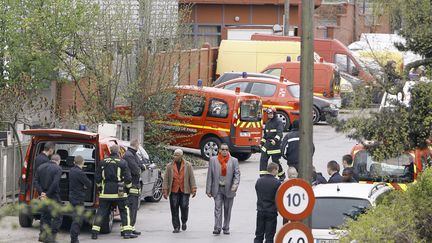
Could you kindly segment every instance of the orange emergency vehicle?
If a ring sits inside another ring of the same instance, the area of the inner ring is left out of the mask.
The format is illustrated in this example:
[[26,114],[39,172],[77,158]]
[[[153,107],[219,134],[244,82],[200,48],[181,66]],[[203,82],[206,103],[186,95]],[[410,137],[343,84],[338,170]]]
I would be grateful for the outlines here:
[[[315,96],[322,96],[328,98],[333,98],[339,94],[340,88],[340,75],[337,66],[333,64],[329,63],[314,63],[314,77],[313,90]],[[300,62],[285,62],[281,63],[275,63],[268,66],[261,72],[267,74],[268,74],[285,78],[292,82],[300,84]]]
[[232,155],[240,160],[247,160],[253,152],[259,152],[258,146],[262,135],[262,102],[260,97],[255,95],[242,92],[238,89],[234,91],[215,88],[211,87],[189,86],[179,86],[169,91],[166,95],[170,96],[172,108],[172,112],[165,117],[167,118],[158,122],[166,129],[172,131],[173,139],[171,145],[191,148],[200,149],[202,157],[207,160],[212,156],[216,156],[221,143],[227,143]]
[[417,149],[406,153],[398,157],[389,159],[382,161],[375,161],[368,151],[366,150],[364,145],[358,144],[353,148],[351,153],[353,157],[353,165],[354,171],[358,174],[360,183],[377,183],[386,182],[388,186],[390,186],[398,190],[407,190],[407,184],[415,181],[419,175],[426,167],[431,165],[431,158],[432,153],[430,148]]

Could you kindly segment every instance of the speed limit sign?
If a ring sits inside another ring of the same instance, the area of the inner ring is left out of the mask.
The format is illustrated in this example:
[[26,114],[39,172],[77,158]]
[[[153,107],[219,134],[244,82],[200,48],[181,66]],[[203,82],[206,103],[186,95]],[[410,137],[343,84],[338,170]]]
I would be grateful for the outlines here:
[[283,183],[279,188],[277,192],[276,198],[276,202],[279,213],[285,218],[289,220],[298,221],[307,218],[312,212],[315,201],[315,199],[312,187],[305,181],[301,179],[291,179]]
[[311,231],[308,227],[301,223],[297,222],[292,222],[284,225],[279,231],[276,236],[276,238],[275,242],[278,243],[313,243],[314,241],[313,236]]

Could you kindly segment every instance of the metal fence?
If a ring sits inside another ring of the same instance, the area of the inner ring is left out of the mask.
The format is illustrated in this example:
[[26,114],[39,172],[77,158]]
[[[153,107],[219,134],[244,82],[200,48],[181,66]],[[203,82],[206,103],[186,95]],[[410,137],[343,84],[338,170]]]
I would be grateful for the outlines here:
[[11,202],[17,202],[17,195],[19,192],[19,183],[21,168],[22,166],[21,161],[24,161],[24,158],[21,158],[19,151],[21,149],[23,157],[24,157],[26,153],[28,145],[27,144],[20,147],[17,145],[13,145],[6,147],[0,146],[0,206],[6,203]]

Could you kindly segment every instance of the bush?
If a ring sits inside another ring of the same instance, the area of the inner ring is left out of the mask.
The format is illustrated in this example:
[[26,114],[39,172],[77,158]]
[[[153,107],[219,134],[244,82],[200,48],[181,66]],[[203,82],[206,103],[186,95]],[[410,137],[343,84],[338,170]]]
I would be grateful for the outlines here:
[[371,209],[365,214],[361,216],[355,221],[349,220],[343,228],[344,232],[340,242],[350,242],[354,240],[357,242],[432,242],[432,182],[432,169],[428,168],[421,176],[417,182],[408,186],[407,192],[397,191],[393,191],[382,200],[377,207]]

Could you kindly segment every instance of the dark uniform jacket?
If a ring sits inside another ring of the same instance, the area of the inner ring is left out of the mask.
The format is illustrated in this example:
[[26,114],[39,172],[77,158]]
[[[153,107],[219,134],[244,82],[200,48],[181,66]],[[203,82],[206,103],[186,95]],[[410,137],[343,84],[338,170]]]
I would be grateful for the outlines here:
[[[262,148],[261,146],[262,152],[264,152],[268,154],[268,155],[279,154],[281,153],[280,146],[283,135],[283,123],[276,116],[272,119],[270,119],[266,122],[263,137],[261,141]],[[272,139],[276,142],[275,145],[270,144]]]
[[[100,163],[96,169],[95,176],[95,181],[100,189],[99,197],[102,199],[126,199],[127,197],[126,189],[131,187],[131,175],[127,165],[127,161],[121,160],[117,154],[111,154],[110,157],[106,158],[102,161]],[[125,193],[121,196],[118,194],[119,190],[119,182],[124,182],[124,189]]]
[[131,174],[132,180],[132,187],[130,191],[130,194],[139,194],[140,182],[141,169],[143,168],[143,167],[137,154],[136,155],[137,151],[132,148],[128,148],[128,149],[122,158],[126,161]]
[[61,167],[54,162],[50,161],[41,165],[40,165],[36,172],[34,182],[34,186],[40,195],[43,191],[48,198],[55,200],[60,202],[60,182],[62,171]]
[[[297,167],[299,163],[299,151],[300,145],[299,128],[294,125],[293,129],[289,132],[287,134],[283,139],[281,149],[283,158],[287,160],[287,165]],[[312,143],[313,147],[312,155],[314,154],[315,148],[313,144]],[[297,123],[295,121],[293,124]]]
[[92,183],[90,180],[81,168],[75,165],[75,166],[71,168],[69,175],[69,201],[70,201],[72,205],[76,205],[84,203],[84,202],[86,198],[86,194],[87,190],[91,189],[92,185]]
[[50,161],[50,160],[46,154],[42,152],[41,154],[40,152],[40,154],[36,156],[34,163],[34,171],[36,172],[40,165],[44,164],[45,163]]
[[343,182],[343,178],[339,173],[338,171],[337,173],[335,173],[329,178],[328,183],[338,183]]
[[277,215],[277,208],[275,203],[276,193],[278,189],[281,184],[282,183],[271,174],[266,174],[258,179],[256,183],[255,188],[257,196],[257,211],[269,213]]
[[312,184],[315,185],[322,184],[326,184],[327,182],[327,181],[322,175],[322,173],[320,173],[314,172],[313,179],[312,177],[313,181]]

